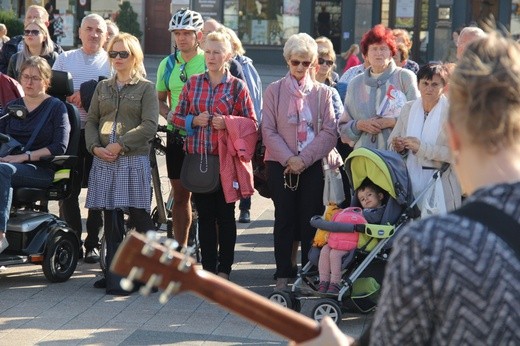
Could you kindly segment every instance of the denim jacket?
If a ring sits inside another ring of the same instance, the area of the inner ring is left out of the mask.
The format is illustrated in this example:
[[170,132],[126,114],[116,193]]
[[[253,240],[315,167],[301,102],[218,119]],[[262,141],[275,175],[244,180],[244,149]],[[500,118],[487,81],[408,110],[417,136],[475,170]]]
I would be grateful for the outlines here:
[[86,148],[91,154],[95,147],[104,147],[110,143],[110,136],[115,125],[116,142],[122,146],[121,155],[148,155],[149,143],[156,133],[159,114],[159,105],[154,85],[149,81],[139,77],[135,77],[119,91],[115,77],[99,82],[92,98],[85,127]]

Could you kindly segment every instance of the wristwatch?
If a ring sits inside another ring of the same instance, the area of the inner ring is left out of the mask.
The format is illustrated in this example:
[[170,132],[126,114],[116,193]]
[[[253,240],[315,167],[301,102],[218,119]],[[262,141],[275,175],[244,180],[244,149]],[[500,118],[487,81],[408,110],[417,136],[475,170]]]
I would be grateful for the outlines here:
[[28,155],[28,161],[31,161],[31,151],[27,151],[24,153]]

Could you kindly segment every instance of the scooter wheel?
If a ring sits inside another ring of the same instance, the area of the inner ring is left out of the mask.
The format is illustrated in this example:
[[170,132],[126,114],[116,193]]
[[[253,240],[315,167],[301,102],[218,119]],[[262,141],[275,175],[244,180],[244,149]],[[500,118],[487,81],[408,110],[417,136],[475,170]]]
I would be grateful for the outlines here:
[[46,248],[42,265],[43,272],[48,281],[53,282],[62,282],[66,281],[71,277],[75,270],[78,262],[79,254],[79,245],[75,235],[71,233],[55,232],[47,241]]

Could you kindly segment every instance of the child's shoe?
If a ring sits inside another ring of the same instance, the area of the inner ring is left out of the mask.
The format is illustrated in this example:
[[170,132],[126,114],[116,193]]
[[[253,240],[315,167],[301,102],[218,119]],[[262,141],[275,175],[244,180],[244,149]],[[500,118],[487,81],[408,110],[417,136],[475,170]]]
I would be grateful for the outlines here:
[[332,294],[336,295],[339,294],[340,288],[341,288],[339,284],[340,283],[337,283],[331,282],[330,285],[329,285],[326,293],[328,294]]
[[328,289],[329,285],[329,282],[327,281],[322,281],[319,283],[318,292],[321,293],[326,293]]

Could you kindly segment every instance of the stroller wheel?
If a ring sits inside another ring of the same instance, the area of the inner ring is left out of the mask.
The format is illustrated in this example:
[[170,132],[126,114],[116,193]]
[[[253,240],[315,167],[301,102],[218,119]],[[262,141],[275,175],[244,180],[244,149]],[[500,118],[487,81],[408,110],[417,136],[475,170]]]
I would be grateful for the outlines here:
[[271,301],[284,307],[298,311],[301,309],[301,305],[299,300],[297,300],[289,293],[281,291],[278,291],[271,293],[268,298]]
[[342,314],[340,306],[336,300],[330,299],[321,299],[315,306],[312,311],[312,316],[315,321],[320,322],[325,316],[329,316],[338,325],[341,320],[341,316]]

